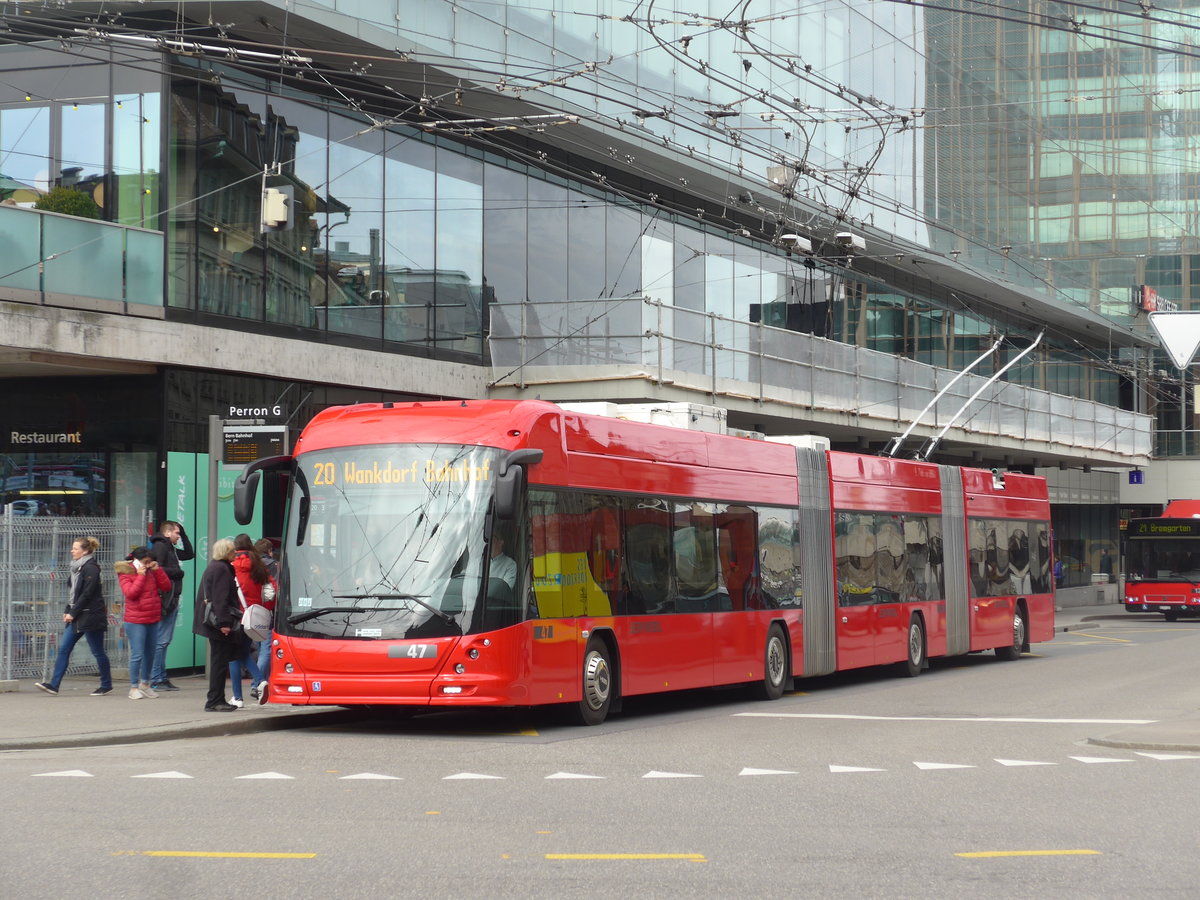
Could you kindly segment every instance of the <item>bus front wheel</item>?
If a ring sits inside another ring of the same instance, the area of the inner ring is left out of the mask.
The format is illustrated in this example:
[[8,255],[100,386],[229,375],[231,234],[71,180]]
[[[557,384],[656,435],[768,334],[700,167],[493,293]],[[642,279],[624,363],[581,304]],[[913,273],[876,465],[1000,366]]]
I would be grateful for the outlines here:
[[603,640],[594,638],[587,644],[582,669],[582,696],[576,708],[576,717],[579,723],[585,725],[598,725],[606,719],[611,705],[614,680],[608,647]]
[[759,696],[767,701],[779,699],[783,694],[787,678],[787,669],[788,653],[783,632],[777,624],[769,629],[765,648],[763,681],[759,686]]

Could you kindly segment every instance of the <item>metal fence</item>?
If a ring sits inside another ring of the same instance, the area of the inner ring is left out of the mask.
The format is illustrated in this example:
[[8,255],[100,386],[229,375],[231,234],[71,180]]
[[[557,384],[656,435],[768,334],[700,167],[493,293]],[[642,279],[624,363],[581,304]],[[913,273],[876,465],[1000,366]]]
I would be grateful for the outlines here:
[[[123,597],[112,565],[132,548],[147,541],[145,521],[104,518],[75,518],[48,516],[22,516],[9,514],[0,516],[0,679],[33,678],[44,680],[50,675],[64,626],[62,616],[69,600],[70,548],[74,539],[93,535],[101,545],[95,556],[100,568],[109,626],[106,635],[106,648],[115,673],[128,664],[128,648],[123,629]],[[84,642],[79,643],[72,655],[68,674],[96,673],[96,665]]]

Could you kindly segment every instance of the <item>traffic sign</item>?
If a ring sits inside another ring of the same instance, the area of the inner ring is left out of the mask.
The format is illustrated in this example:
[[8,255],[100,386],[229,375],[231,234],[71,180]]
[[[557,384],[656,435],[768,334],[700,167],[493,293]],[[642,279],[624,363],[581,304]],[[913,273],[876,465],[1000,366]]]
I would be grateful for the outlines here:
[[1158,336],[1163,347],[1171,357],[1177,367],[1182,370],[1188,367],[1200,346],[1200,311],[1180,311],[1176,312],[1152,312],[1148,314],[1148,320]]

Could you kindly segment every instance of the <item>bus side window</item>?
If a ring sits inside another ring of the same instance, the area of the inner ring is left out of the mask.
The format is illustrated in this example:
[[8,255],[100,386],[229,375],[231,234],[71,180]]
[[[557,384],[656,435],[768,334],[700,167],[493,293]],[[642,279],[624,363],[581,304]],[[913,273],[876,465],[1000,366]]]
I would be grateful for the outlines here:
[[561,592],[555,582],[552,570],[555,564],[551,551],[558,546],[556,495],[550,491],[530,489],[528,501],[531,539],[530,548],[532,567],[532,590],[533,598],[530,608],[530,618],[556,618],[561,616],[563,606]]
[[624,545],[626,549],[626,564],[625,569],[628,614],[658,614],[674,612],[674,597],[671,588],[671,529],[670,514],[662,501],[633,499],[626,502],[624,509]]
[[743,506],[728,506],[717,517],[719,568],[730,599],[729,604],[732,610],[757,609],[764,607],[756,541],[758,535],[757,516],[753,509]]
[[619,508],[615,506],[612,498],[592,497],[593,508],[587,513],[588,537],[586,549],[588,573],[595,586],[589,599],[589,615],[611,615],[621,609],[622,579],[622,545],[619,527]]
[[801,570],[801,550],[797,510],[758,508],[757,513],[757,569],[763,603],[767,608],[780,607],[799,607],[803,605]]
[[722,604],[718,588],[713,511],[705,504],[677,505],[674,517],[671,547],[678,594],[676,601],[678,612],[708,612],[717,610],[728,603]]
[[837,513],[835,521],[835,534],[836,562],[839,596],[839,605],[848,606],[874,604],[876,592],[876,551],[875,516],[871,514]]

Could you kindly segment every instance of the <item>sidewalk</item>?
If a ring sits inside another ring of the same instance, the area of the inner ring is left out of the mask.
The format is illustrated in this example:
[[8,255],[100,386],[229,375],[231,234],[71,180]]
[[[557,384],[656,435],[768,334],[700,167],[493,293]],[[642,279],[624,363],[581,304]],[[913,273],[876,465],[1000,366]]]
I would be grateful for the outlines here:
[[[246,708],[226,713],[209,713],[203,709],[207,686],[204,675],[173,677],[181,691],[161,694],[157,699],[128,700],[127,686],[119,681],[112,694],[102,697],[89,696],[99,682],[95,676],[65,678],[59,696],[50,696],[36,689],[32,680],[22,680],[16,692],[0,693],[0,751],[93,746],[240,734],[331,724],[361,718],[360,712],[332,707],[301,707],[271,704],[259,707],[249,697],[249,683],[245,688]],[[1200,752],[1200,710],[1193,716],[1139,726],[1089,738],[1089,743],[1122,749]],[[1056,631],[1071,632],[1152,617],[1125,613],[1120,604],[1063,608],[1056,615]]]
[[204,675],[172,677],[172,681],[181,689],[177,692],[161,692],[156,699],[128,700],[128,685],[115,670],[113,693],[98,698],[89,695],[98,685],[98,676],[64,678],[56,697],[36,689],[34,680],[21,680],[17,692],[0,693],[0,751],[95,746],[238,734],[329,724],[357,717],[355,711],[332,707],[301,707],[269,704],[261,707],[249,695],[250,682],[244,682],[245,708],[222,713],[204,711],[208,680]]
[[[1200,709],[1190,715],[1133,727],[1087,738],[1089,744],[1121,749],[1174,752],[1200,752]],[[1060,609],[1056,612],[1056,632],[1070,632],[1101,628],[1108,624],[1142,621],[1162,621],[1161,615],[1152,613],[1126,613],[1122,604],[1114,603],[1097,606],[1083,606]]]

